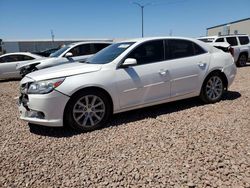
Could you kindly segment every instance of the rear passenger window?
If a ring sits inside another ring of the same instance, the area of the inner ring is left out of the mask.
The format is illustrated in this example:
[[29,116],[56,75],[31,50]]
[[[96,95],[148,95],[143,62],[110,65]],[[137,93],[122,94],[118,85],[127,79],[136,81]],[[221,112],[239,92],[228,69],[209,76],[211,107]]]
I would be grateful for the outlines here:
[[236,37],[227,37],[226,39],[228,43],[232,46],[237,46],[238,45]]
[[28,56],[24,55],[23,57],[23,61],[33,60],[35,58]]
[[140,46],[135,49],[135,50],[131,52],[127,58],[134,58],[136,59],[138,64],[143,64],[162,61],[164,60],[164,48],[162,39],[157,41],[152,41],[144,43]]
[[167,44],[168,42],[167,48],[169,52],[167,53],[169,57],[166,58],[169,59],[174,59],[188,57],[190,56],[202,54],[207,52],[197,44],[187,40],[171,39],[172,40],[168,40]]
[[214,42],[224,42],[224,38],[219,38]]
[[184,40],[169,40],[168,43],[169,50],[170,54],[168,55],[170,55],[170,59],[180,58],[187,57],[194,55],[194,52],[192,43],[188,41]]
[[243,36],[239,37],[240,44],[243,45],[250,43],[249,42],[249,38],[246,36]]
[[194,55],[198,55],[202,54],[207,53],[204,49],[197,44],[195,43],[193,43],[194,49]]

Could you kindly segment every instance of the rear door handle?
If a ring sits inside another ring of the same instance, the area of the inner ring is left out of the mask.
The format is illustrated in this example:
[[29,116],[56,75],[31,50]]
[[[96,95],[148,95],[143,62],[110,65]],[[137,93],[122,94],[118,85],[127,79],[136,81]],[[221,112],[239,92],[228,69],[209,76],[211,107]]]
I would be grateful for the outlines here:
[[205,68],[207,64],[208,63],[201,62],[197,64],[199,65],[198,66],[201,68]]

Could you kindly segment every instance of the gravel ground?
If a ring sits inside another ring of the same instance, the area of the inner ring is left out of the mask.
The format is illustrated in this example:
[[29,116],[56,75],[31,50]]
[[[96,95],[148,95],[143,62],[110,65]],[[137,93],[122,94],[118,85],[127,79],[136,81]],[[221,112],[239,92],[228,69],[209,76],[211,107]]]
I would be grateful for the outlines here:
[[236,80],[221,102],[211,105],[204,105],[195,98],[120,114],[113,117],[112,121],[104,129],[88,133],[80,134],[65,128],[48,128],[37,126],[28,126],[27,122],[20,121],[15,98],[18,94],[18,81],[0,81],[0,187],[191,187],[250,187],[250,66],[238,69]]

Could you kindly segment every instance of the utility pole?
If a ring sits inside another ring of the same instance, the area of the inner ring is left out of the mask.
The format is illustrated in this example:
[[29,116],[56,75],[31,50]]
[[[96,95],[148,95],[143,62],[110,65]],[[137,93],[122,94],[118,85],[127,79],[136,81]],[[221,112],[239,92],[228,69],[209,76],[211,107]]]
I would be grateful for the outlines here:
[[51,34],[52,42],[52,47],[54,47],[54,40],[55,36],[53,30],[51,30]]
[[132,3],[140,7],[141,9],[141,31],[142,33],[141,34],[143,39],[144,35],[144,8],[147,6],[151,5],[151,3],[144,4],[136,3],[138,2],[134,2]]

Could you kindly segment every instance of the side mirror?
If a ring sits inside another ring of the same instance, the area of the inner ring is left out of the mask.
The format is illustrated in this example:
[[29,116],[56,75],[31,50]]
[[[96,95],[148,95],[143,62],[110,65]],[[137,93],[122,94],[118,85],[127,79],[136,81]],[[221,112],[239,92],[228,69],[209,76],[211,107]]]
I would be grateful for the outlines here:
[[65,55],[66,58],[72,57],[74,55],[70,52],[67,52]]
[[125,59],[125,60],[122,65],[122,67],[126,68],[127,67],[134,66],[132,65],[137,65],[137,60],[133,58],[129,58]]

